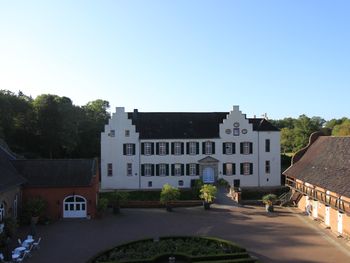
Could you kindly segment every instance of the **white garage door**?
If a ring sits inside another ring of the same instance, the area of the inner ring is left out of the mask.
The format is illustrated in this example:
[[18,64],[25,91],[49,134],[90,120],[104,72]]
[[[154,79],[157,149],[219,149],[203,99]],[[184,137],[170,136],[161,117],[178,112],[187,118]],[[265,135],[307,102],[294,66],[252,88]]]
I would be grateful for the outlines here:
[[63,213],[63,217],[66,218],[85,218],[87,215],[86,199],[84,197],[75,195],[73,196],[69,196],[64,199],[63,208],[64,212]]

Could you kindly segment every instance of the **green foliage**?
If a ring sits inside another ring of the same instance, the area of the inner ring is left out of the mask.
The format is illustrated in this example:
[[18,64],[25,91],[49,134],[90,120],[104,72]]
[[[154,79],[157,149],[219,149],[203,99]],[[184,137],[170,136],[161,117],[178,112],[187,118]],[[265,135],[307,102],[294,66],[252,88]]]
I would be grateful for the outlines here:
[[[226,262],[235,262],[235,260],[246,259],[251,259],[249,255],[244,248],[240,247],[234,243],[225,240],[213,238],[182,236],[175,237],[169,237],[159,238],[158,240],[148,239],[130,242],[100,253],[92,259],[88,261],[89,263],[106,262],[166,262],[170,255],[175,256],[177,260],[187,262],[202,262],[206,261],[211,262],[221,262],[221,260],[231,260]],[[245,261],[248,262],[255,262],[253,261]]]
[[217,189],[214,185],[208,184],[204,184],[200,190],[200,198],[204,200],[207,203],[212,203],[216,197]]
[[169,184],[165,184],[162,189],[161,193],[160,194],[160,202],[163,204],[168,204],[169,202],[178,200],[180,196],[180,192],[178,188],[173,187]]
[[262,198],[262,202],[265,204],[269,205],[273,205],[273,203],[277,200],[277,196],[274,194],[266,194],[268,195],[264,195]]
[[38,217],[43,216],[46,211],[47,207],[47,202],[43,199],[39,197],[35,197],[28,200],[24,203],[23,209],[23,213],[31,217]]
[[109,202],[107,198],[102,197],[101,199],[101,196],[98,200],[97,207],[97,211],[100,212],[105,212],[107,210],[108,204]]
[[230,187],[230,185],[225,179],[221,178],[220,177],[217,181],[217,185],[219,186],[226,187]]
[[350,134],[350,119],[344,119],[341,123],[337,124],[333,127],[332,134],[334,136],[349,136]]

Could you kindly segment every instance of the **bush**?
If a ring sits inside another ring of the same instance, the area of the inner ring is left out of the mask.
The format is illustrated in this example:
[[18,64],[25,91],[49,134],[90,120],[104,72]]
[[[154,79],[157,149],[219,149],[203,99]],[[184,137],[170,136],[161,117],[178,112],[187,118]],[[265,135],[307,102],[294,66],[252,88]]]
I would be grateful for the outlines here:
[[97,207],[97,211],[101,213],[105,212],[106,211],[108,206],[108,202],[109,202],[107,198],[103,197],[100,197],[98,200]]
[[262,199],[262,202],[267,205],[273,205],[273,203],[277,200],[277,196],[274,194],[266,194],[268,195],[264,195]]
[[204,184],[200,190],[200,195],[199,197],[205,201],[207,203],[212,203],[216,197],[217,189],[214,185],[208,184]]
[[167,204],[172,201],[178,200],[180,196],[180,192],[178,188],[173,187],[169,184],[165,184],[162,189],[161,193],[160,194],[160,202],[163,204]]
[[21,218],[21,222],[25,224],[29,224],[31,220],[32,217],[39,217],[44,216],[47,208],[47,202],[43,199],[40,197],[35,197],[30,199],[29,199],[24,203]]

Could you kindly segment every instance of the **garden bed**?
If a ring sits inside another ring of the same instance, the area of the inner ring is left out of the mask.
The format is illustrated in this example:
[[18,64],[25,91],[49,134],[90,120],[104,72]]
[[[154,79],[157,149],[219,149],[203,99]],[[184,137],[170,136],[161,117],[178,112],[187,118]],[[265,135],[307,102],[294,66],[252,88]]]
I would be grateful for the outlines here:
[[[166,206],[159,201],[124,201],[121,205],[121,207],[126,208],[162,208]],[[203,201],[199,200],[181,200],[179,201],[172,201],[171,203],[172,207],[186,207],[199,206],[203,204]]]
[[87,262],[90,263],[103,263],[122,262],[126,263],[147,262],[169,262],[169,257],[174,257],[177,262],[252,262],[256,262],[256,260],[252,259],[245,249],[232,242],[220,239],[214,238],[183,236],[178,236],[174,237],[165,237],[157,239],[146,239],[130,242],[102,252]]

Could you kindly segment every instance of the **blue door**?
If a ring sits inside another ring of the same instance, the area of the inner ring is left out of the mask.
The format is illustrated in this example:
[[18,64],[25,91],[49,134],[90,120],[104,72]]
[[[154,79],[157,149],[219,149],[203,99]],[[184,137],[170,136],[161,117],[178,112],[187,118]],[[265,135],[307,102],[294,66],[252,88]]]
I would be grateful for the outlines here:
[[206,183],[214,183],[214,169],[211,167],[206,167],[205,169],[204,167],[203,174],[203,182]]

